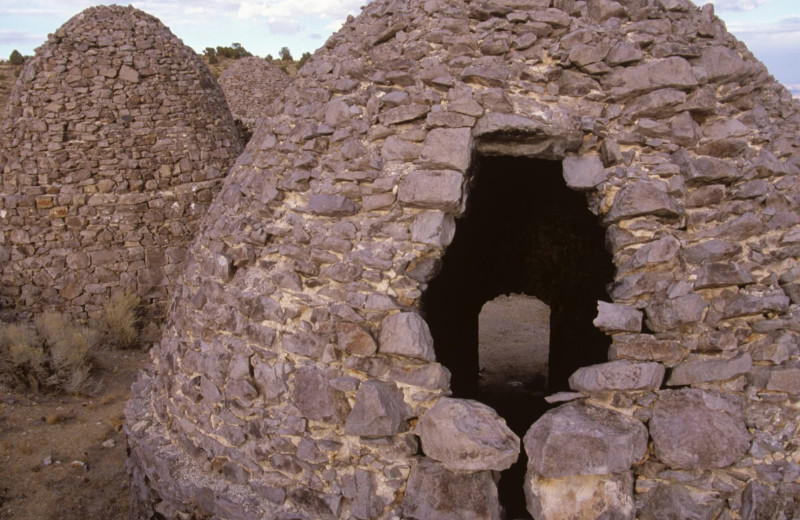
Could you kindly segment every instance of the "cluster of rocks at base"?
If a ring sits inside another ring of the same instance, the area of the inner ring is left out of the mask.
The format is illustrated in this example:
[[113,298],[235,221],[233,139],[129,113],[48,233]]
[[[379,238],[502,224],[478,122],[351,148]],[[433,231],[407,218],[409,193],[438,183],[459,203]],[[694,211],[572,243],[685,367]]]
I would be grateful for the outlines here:
[[52,306],[84,319],[96,312],[113,291],[129,290],[162,307],[177,278],[187,248],[227,172],[242,148],[223,94],[202,60],[155,18],[131,7],[106,6],[85,10],[56,31],[24,66],[7,105],[0,130],[0,171],[3,177],[0,198],[0,304],[4,317],[24,318]]
[[610,362],[575,372],[569,401],[537,420],[523,440],[530,461],[525,487],[530,512],[538,518],[763,518],[799,515],[800,281],[800,107],[717,19],[710,4],[700,9],[687,0],[375,0],[351,20],[306,63],[292,87],[269,107],[254,137],[226,179],[188,256],[166,330],[149,371],[137,384],[127,413],[134,516],[249,518],[497,518],[501,515],[492,471],[508,463],[515,440],[488,410],[473,411],[484,419],[465,426],[461,410],[480,406],[449,398],[448,372],[436,360],[419,302],[467,205],[474,154],[510,154],[562,161],[567,185],[586,192],[588,207],[601,218],[616,270],[608,301],[599,304],[596,325],[611,336]]

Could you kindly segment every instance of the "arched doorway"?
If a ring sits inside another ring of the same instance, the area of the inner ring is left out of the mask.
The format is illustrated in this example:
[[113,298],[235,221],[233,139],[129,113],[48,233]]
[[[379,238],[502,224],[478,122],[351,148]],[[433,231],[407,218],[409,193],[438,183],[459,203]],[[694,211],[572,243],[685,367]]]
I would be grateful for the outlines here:
[[[567,379],[577,368],[606,361],[610,339],[592,325],[598,300],[607,300],[606,285],[613,280],[613,262],[604,245],[604,230],[588,208],[584,194],[567,188],[560,162],[514,157],[478,157],[475,167],[475,181],[469,192],[467,213],[457,223],[455,236],[443,259],[441,271],[430,283],[422,299],[424,313],[434,339],[437,359],[451,370],[453,396],[480,400],[496,409],[520,437],[549,406],[544,399],[546,394],[568,389]],[[513,294],[533,296],[550,308],[547,389],[524,384],[504,386],[501,392],[480,384],[479,339],[479,317],[482,307],[499,296]],[[523,452],[518,463],[504,474],[500,484],[501,499],[510,517],[526,517],[522,485],[526,461]]]

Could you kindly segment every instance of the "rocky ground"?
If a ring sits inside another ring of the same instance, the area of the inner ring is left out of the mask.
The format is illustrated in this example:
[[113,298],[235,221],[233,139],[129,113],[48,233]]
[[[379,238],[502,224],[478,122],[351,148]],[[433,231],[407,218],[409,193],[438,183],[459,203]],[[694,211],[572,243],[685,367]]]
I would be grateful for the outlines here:
[[130,386],[138,371],[149,359],[145,351],[109,350],[98,351],[95,356],[96,390],[90,395],[40,395],[0,388],[0,520],[112,520],[128,518],[128,481],[125,466],[126,454],[125,439],[121,429],[125,404],[129,396]]

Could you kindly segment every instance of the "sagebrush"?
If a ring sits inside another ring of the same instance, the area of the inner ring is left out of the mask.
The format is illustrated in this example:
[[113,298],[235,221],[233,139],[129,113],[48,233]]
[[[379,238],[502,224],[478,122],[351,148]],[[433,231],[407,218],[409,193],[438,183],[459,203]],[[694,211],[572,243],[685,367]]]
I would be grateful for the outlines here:
[[140,328],[140,314],[141,300],[137,294],[130,292],[122,292],[114,295],[103,304],[102,327],[107,336],[107,340],[112,344],[120,348],[133,348],[141,345]]
[[0,362],[2,374],[14,384],[25,387],[37,392],[45,390],[71,392],[80,392],[87,388],[92,367],[91,360],[91,349],[95,347],[99,339],[98,334],[87,327],[76,323],[60,313],[49,311],[36,317],[32,326],[28,324],[10,324],[0,323]]

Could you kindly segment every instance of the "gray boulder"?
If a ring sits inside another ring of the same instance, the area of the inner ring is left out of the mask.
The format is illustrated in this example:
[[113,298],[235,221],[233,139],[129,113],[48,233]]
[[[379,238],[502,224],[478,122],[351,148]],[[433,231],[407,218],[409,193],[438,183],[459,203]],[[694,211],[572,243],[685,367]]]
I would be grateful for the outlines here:
[[383,320],[379,338],[379,353],[393,354],[431,361],[435,361],[435,355],[433,347],[433,340],[427,324],[420,315],[412,312],[401,312],[389,316]]
[[660,386],[665,374],[665,366],[659,363],[638,363],[625,360],[620,360],[579,368],[569,379],[570,389],[587,393],[596,392],[646,390],[657,390]]
[[466,472],[453,472],[429,459],[422,459],[410,472],[406,489],[403,499],[403,518],[410,520],[501,520],[501,511],[496,486],[490,471]]
[[650,422],[650,433],[653,440],[656,455],[661,461],[674,468],[687,469],[702,469],[723,468],[739,460],[749,450],[751,437],[745,425],[740,397],[697,389],[665,390],[654,406],[652,418]]
[[391,436],[406,430],[406,420],[410,414],[409,408],[404,399],[403,393],[394,382],[376,381],[367,381],[361,384],[356,394],[354,406],[345,423],[345,435],[353,435],[375,437]]
[[646,428],[640,422],[613,411],[576,400],[549,411],[533,424],[523,439],[525,450],[529,457],[528,469],[544,477],[555,478],[573,475],[603,475],[627,471],[634,464],[640,461],[646,454],[648,437]]
[[598,314],[593,323],[598,329],[608,332],[641,332],[642,312],[630,306],[597,301]]
[[494,470],[501,471],[508,468],[517,460],[520,449],[520,440],[507,426],[502,418],[490,407],[476,401],[443,397],[421,417],[414,431],[420,437],[423,451],[427,456],[440,462],[448,469],[465,471]]

